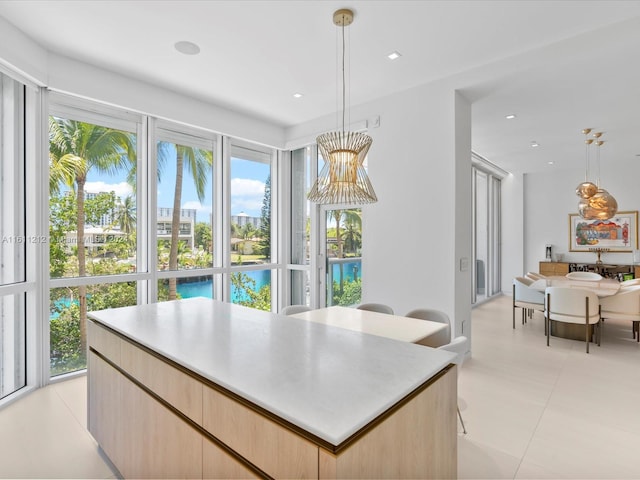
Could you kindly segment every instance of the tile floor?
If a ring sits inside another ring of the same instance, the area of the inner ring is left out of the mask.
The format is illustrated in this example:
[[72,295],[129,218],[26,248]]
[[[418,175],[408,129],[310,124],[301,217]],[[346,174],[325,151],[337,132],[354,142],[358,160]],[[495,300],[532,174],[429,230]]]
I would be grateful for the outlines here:
[[63,382],[56,383],[35,391],[0,410],[0,478],[40,478],[44,479],[57,478],[61,479],[82,478],[101,479],[116,478],[115,474],[99,454],[97,445],[86,429],[86,377],[82,376]]
[[546,346],[543,317],[539,312],[523,326],[520,322],[520,309],[516,313],[516,330],[512,329],[511,296],[502,296],[472,310],[473,356],[463,364],[459,379],[459,403],[468,434],[459,436],[459,478],[518,479],[640,479],[640,345],[632,338],[630,322],[606,321],[603,330],[602,347],[590,346],[590,354],[586,354],[584,342],[551,337],[550,348]]
[[[511,297],[504,296],[483,304],[472,311],[473,355],[462,367],[459,383],[459,403],[468,433],[459,435],[459,479],[640,479],[640,345],[631,338],[631,326],[625,323],[606,322],[601,347],[592,346],[590,355],[585,354],[584,342],[551,338],[551,347],[546,347],[542,317],[539,313],[524,326],[517,321],[515,331],[511,326]],[[114,473],[98,454],[97,446],[86,430],[86,378],[81,377],[38,390],[0,411],[0,478],[115,478]]]

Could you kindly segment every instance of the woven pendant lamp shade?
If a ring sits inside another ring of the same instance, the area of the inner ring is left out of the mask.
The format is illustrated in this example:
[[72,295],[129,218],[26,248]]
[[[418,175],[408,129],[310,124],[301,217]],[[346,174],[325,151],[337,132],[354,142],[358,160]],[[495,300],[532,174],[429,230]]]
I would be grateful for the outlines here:
[[325,163],[317,179],[308,195],[309,200],[323,204],[365,204],[377,202],[377,197],[364,168],[363,163],[372,141],[371,137],[365,134],[357,132],[328,132],[317,137],[317,143]]
[[307,196],[310,201],[321,204],[368,204],[377,202],[377,197],[371,184],[364,167],[364,161],[372,143],[372,138],[364,133],[345,131],[347,113],[346,98],[345,49],[346,49],[344,28],[353,22],[353,11],[346,9],[338,9],[333,16],[333,24],[341,28],[342,50],[341,62],[342,84],[342,125],[337,127],[335,131],[325,133],[317,137],[316,142],[325,163]]

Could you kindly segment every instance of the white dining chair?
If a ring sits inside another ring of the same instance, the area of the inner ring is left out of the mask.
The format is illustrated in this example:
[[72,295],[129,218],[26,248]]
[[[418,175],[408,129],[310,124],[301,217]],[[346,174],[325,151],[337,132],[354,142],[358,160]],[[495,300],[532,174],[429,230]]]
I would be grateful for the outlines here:
[[601,338],[601,327],[600,304],[598,296],[591,291],[579,288],[555,287],[547,287],[545,291],[545,327],[547,339],[547,347],[549,344],[551,321],[585,325],[585,334],[586,352],[589,353],[589,345],[591,334],[591,324],[596,330],[596,337],[598,346],[600,346]]
[[[452,362],[458,366],[458,369],[461,369],[467,351],[469,346],[469,339],[465,336],[460,336],[455,338],[449,343],[438,347],[438,349],[447,351],[455,353],[456,355]],[[463,433],[466,434],[467,433],[465,425],[460,412],[459,406],[457,404],[457,413],[461,424],[463,429]]]
[[444,312],[434,309],[415,309],[405,314],[405,317],[447,324],[447,328],[441,332],[436,333],[439,338],[431,340],[435,343],[430,343],[430,346],[439,346],[447,344],[451,341],[451,323],[448,315]]
[[627,280],[620,282],[620,288],[623,289],[639,286],[640,284],[640,278],[636,278],[628,280]]
[[299,313],[310,311],[311,309],[309,306],[305,305],[289,305],[291,306],[286,306],[281,310],[281,314],[286,315],[293,315]]
[[360,310],[372,311],[375,312],[389,314],[393,315],[394,313],[393,309],[389,306],[384,304],[376,303],[365,303],[357,306],[356,308]]
[[533,281],[530,279],[523,277],[516,277],[513,279],[512,296],[512,322],[514,330],[515,328],[515,314],[516,308],[522,308],[522,324],[526,323],[526,317],[532,317],[532,312],[536,310],[544,313],[544,292],[529,288]]
[[535,272],[527,272],[525,275],[526,278],[529,278],[534,281],[547,278],[546,276]]
[[632,330],[633,336],[640,343],[640,333],[637,331],[640,324],[640,284],[622,289],[614,295],[605,297],[600,300],[601,316],[604,319],[624,320],[632,322]]

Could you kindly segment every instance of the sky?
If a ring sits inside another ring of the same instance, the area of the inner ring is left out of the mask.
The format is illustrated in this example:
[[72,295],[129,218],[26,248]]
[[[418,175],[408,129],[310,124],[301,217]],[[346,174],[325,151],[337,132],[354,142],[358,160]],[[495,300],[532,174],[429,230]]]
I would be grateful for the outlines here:
[[[270,166],[260,162],[231,158],[231,215],[236,215],[243,212],[250,216],[260,217],[264,194],[265,184],[270,172]],[[185,171],[183,177],[182,202],[182,208],[197,209],[197,222],[209,222],[212,206],[212,181],[211,174],[208,175],[205,197],[202,202],[198,199],[190,172]],[[131,187],[125,180],[126,176],[124,172],[112,176],[91,170],[88,176],[85,191],[93,193],[114,191],[121,199],[133,193]],[[172,208],[175,184],[176,166],[167,164],[157,188],[158,207]]]

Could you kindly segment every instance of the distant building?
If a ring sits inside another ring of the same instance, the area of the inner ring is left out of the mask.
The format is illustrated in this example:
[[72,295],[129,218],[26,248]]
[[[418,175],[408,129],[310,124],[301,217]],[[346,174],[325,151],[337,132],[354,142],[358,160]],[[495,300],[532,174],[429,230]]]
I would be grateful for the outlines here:
[[[179,241],[185,241],[188,247],[194,249],[194,244],[195,226],[197,209],[181,209],[180,214],[179,237]],[[158,240],[166,240],[170,241],[172,230],[172,224],[173,208],[167,208],[159,207],[157,214],[157,236]]]
[[231,222],[236,224],[241,227],[247,224],[251,224],[257,229],[259,229],[261,225],[261,217],[256,217],[250,216],[244,212],[240,212],[239,214],[231,216]]
[[[85,245],[90,251],[109,242],[116,241],[121,241],[126,238],[126,234],[120,230],[119,226],[115,220],[115,215],[113,213],[103,215],[96,224],[91,225],[87,224],[85,228]],[[190,249],[194,248],[195,225],[197,209],[181,209],[179,232],[179,241],[184,241]],[[157,211],[157,239],[164,240],[170,241],[171,237],[173,208],[167,208],[159,207]],[[66,242],[68,246],[73,246],[77,245],[77,231],[72,231],[66,233]],[[86,192],[85,199],[94,199],[101,193],[109,193],[107,192],[94,193],[92,192]]]

